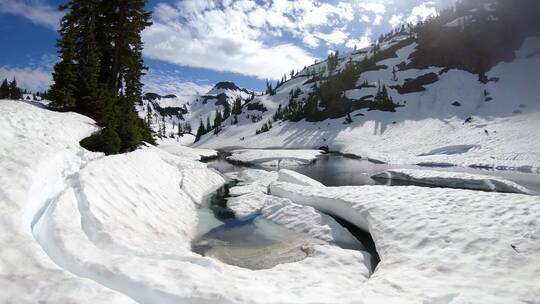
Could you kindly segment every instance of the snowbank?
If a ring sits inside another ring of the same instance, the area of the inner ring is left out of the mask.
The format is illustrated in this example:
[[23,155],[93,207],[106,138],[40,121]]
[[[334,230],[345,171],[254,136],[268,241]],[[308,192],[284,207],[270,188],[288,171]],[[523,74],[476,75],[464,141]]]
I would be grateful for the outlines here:
[[300,185],[305,186],[319,186],[323,187],[325,186],[321,183],[317,181],[306,176],[291,170],[286,169],[282,169],[277,173],[279,174],[278,179],[278,181],[291,183]]
[[[259,216],[297,233],[304,233],[314,238],[327,242],[337,244],[345,248],[360,250],[364,249],[361,243],[344,228],[340,225],[331,217],[318,211],[311,207],[295,204],[291,200],[268,195],[268,185],[276,180],[276,173],[259,170],[247,169],[240,174],[240,178],[243,179],[242,185],[242,189],[252,189],[252,191],[241,195],[228,198],[227,203],[227,207],[234,211],[235,217],[241,220],[245,220],[257,216]],[[278,181],[288,180],[301,185],[310,185],[318,187],[323,187],[325,186],[303,175],[290,170],[282,169],[279,173]],[[260,185],[264,185],[264,188],[252,187],[253,184]],[[231,188],[231,192],[238,193],[237,187]]]
[[[218,156],[217,151],[209,149],[199,149],[187,147],[187,144],[191,144],[193,142],[178,141],[171,139],[167,139],[158,141],[159,148],[168,152],[172,154],[186,159],[195,160],[200,160],[203,158],[210,158]],[[185,135],[181,138],[191,138],[191,135]]]
[[87,151],[79,146],[78,142],[97,130],[91,119],[74,113],[59,113],[48,111],[27,103],[8,100],[0,100],[0,191],[0,243],[2,247],[0,251],[0,285],[3,289],[0,293],[0,303],[35,303],[40,302],[63,303],[133,303],[131,299],[92,281],[75,276],[55,264],[35,241],[32,234],[32,227],[39,218],[49,199],[58,195],[70,182],[70,177],[88,162],[101,156]]
[[446,187],[490,191],[498,192],[515,193],[528,194],[531,192],[519,184],[498,177],[457,172],[448,172],[428,170],[406,169],[392,169],[371,176],[375,179],[392,180],[398,180],[424,184],[428,185]]
[[237,150],[233,151],[231,156],[227,157],[227,159],[239,162],[260,165],[266,167],[287,167],[303,165],[311,163],[317,159],[315,158],[323,152],[319,150],[283,150],[271,149],[267,150],[259,149],[248,149],[244,150]]
[[23,103],[1,100],[0,115],[0,179],[1,183],[0,242],[3,248],[0,252],[0,303],[30,303],[43,302],[66,303],[223,303],[303,303],[310,302],[341,303],[360,298],[358,286],[369,277],[368,258],[364,253],[328,245],[316,245],[305,249],[309,257],[299,262],[279,265],[271,269],[256,271],[234,267],[191,252],[190,246],[197,224],[197,200],[224,182],[222,177],[202,164],[170,154],[154,147],[145,147],[128,154],[107,157],[85,151],[77,142],[97,130],[91,120],[76,114],[51,112]]
[[370,232],[374,240],[381,260],[374,275],[362,286],[363,300],[367,303],[437,303],[442,301],[457,303],[502,303],[535,302],[540,295],[540,258],[537,253],[540,249],[539,234],[540,198],[526,195],[477,192],[473,195],[467,190],[407,187],[364,186],[356,187],[310,187],[278,182],[271,185],[271,193],[343,218]]
[[237,196],[245,194],[254,193],[267,193],[269,184],[278,179],[278,172],[271,172],[263,170],[255,169],[246,169],[239,173],[237,179],[239,182],[236,186],[231,188],[229,194],[232,196]]

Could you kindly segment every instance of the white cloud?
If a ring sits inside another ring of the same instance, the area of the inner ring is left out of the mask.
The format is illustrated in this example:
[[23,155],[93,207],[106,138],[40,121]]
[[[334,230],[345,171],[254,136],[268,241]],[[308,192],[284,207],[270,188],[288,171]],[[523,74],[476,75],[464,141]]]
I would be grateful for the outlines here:
[[4,66],[5,67],[0,67],[0,81],[6,78],[9,80],[13,79],[14,77],[17,79],[17,83],[20,88],[29,90],[34,92],[48,90],[52,82],[52,75],[50,71],[45,70],[42,68],[12,68]]
[[150,70],[148,74],[143,77],[144,89],[145,92],[151,92],[163,95],[167,94],[188,95],[205,94],[212,89],[212,85],[197,83],[191,80],[186,79],[174,72],[165,72],[157,70]]
[[424,21],[430,17],[438,15],[436,10],[433,6],[434,2],[426,2],[417,6],[412,9],[411,13],[407,19],[407,23],[413,23],[413,24],[417,23],[421,21]]
[[[383,15],[386,13],[386,7],[383,3],[371,2],[360,2],[359,1],[358,6],[362,12],[368,12],[374,14],[373,21],[373,25],[380,25],[382,20]],[[362,21],[366,22],[370,22],[370,18],[365,14],[364,13],[361,17]]]
[[319,46],[319,39],[313,35],[312,34],[308,34],[302,39],[303,43],[312,48],[315,48]]
[[377,15],[384,15],[386,11],[386,9],[385,5],[381,3],[369,2],[362,2],[358,4],[359,7],[364,10],[369,11]]
[[63,14],[55,8],[38,0],[0,0],[0,13],[6,13],[21,16],[36,24],[46,26],[54,30],[58,28],[60,20]]
[[374,25],[380,25],[382,20],[382,16],[380,15],[376,15],[373,22]]
[[[187,0],[177,3],[176,7],[165,4],[159,4],[154,13],[154,25],[142,32],[145,43],[144,55],[148,57],[166,61],[175,64],[231,72],[263,78],[279,79],[284,72],[294,68],[300,68],[313,62],[315,58],[305,50],[291,43],[276,41],[285,31],[297,36],[311,26],[312,21],[303,18],[299,26],[290,14],[297,14],[308,6],[314,13],[316,5],[310,0],[291,1],[287,0],[277,0],[269,7],[254,7],[250,1],[237,1],[226,7],[219,7],[211,0],[200,1]],[[344,43],[344,33],[334,31],[329,33],[314,32],[302,41],[312,48],[319,45],[319,38],[329,43]],[[333,16],[338,13],[347,17],[347,6],[338,5],[327,10],[332,13],[324,13],[320,16]],[[267,42],[270,37],[274,37],[271,43]]]
[[331,33],[327,34],[323,33],[315,33],[316,37],[322,40],[326,41],[327,45],[340,45],[344,43],[347,39],[349,35],[349,34],[339,29],[334,29]]
[[392,15],[391,19],[390,17],[389,24],[393,27],[391,28],[395,28],[397,27],[403,23],[403,16],[402,14],[398,14],[396,15]]
[[371,40],[372,32],[370,28],[368,28],[360,39],[349,39],[345,45],[346,47],[352,49],[356,47],[356,49],[361,49],[367,47],[371,44]]

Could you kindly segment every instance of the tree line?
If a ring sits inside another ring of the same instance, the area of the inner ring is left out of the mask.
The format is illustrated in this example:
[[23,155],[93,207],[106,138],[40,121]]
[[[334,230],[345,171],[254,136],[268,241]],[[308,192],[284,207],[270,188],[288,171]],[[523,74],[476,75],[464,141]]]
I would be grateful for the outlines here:
[[150,20],[151,14],[145,10],[146,0],[72,0],[59,8],[66,13],[62,19],[59,31],[60,36],[57,45],[60,61],[55,65],[53,73],[53,83],[48,94],[52,102],[50,106],[58,110],[73,111],[92,117],[103,130],[99,133],[85,139],[80,143],[86,148],[95,151],[100,151],[111,154],[133,150],[144,141],[154,143],[149,125],[137,116],[134,103],[141,101],[143,85],[141,79],[146,69],[142,59],[143,44],[140,35],[143,29],[151,24]]
[[9,99],[18,100],[22,98],[22,92],[20,88],[18,88],[16,79],[14,77],[12,81],[8,82],[7,77],[2,83],[0,86],[0,99]]

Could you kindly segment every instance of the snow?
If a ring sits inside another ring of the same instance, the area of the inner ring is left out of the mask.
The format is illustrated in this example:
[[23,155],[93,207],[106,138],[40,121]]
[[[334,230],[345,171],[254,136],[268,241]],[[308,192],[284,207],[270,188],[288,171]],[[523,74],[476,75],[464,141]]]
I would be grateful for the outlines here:
[[[192,160],[200,160],[203,158],[210,158],[217,157],[218,155],[217,151],[210,149],[201,149],[191,148],[187,147],[186,142],[188,145],[192,143],[188,140],[186,141],[188,142],[178,141],[175,139],[167,139],[163,140],[159,140],[158,144],[160,148],[174,155],[184,158]],[[184,135],[183,137],[193,137],[190,135]]]
[[300,185],[305,186],[324,186],[323,184],[317,181],[306,176],[291,170],[286,169],[282,169],[277,173],[279,174],[278,179],[278,181],[282,182],[286,182]]
[[336,243],[343,247],[359,250],[363,250],[364,248],[361,243],[344,228],[340,225],[331,217],[318,211],[313,207],[298,205],[287,199],[273,197],[274,199],[266,202],[261,209],[261,216],[266,219],[281,225],[293,231],[304,233],[318,239],[331,243]]
[[381,260],[373,276],[364,284],[357,289],[365,303],[504,303],[535,302],[540,295],[540,257],[537,253],[540,249],[539,235],[540,197],[515,194],[507,194],[436,188],[369,186],[345,187],[310,187],[278,182],[271,185],[271,193],[343,218],[371,233]]
[[78,145],[79,141],[97,130],[91,119],[72,113],[59,113],[47,111],[23,102],[4,100],[0,100],[1,105],[0,110],[0,190],[0,243],[2,247],[0,254],[0,285],[3,289],[0,293],[0,303],[32,303],[43,302],[66,303],[133,303],[128,297],[115,292],[92,281],[80,278],[65,271],[50,260],[48,256],[35,241],[32,235],[32,226],[39,217],[41,211],[47,204],[49,199],[61,192],[70,176],[91,160],[101,156],[85,151]]
[[[306,95],[312,84],[304,85],[301,76],[284,84],[285,89],[272,96],[257,97],[269,108],[260,123],[250,123],[242,114],[239,118],[240,124],[231,126],[227,122],[219,135],[204,136],[195,147],[217,149],[226,147],[312,149],[327,145],[330,150],[378,160],[394,164],[443,163],[461,166],[479,166],[515,170],[523,167],[535,172],[540,169],[540,142],[535,138],[540,114],[538,100],[540,88],[535,82],[540,78],[540,56],[527,57],[540,47],[540,37],[533,37],[525,40],[512,62],[501,62],[487,73],[488,78],[498,77],[500,81],[484,84],[478,81],[478,76],[461,70],[450,70],[439,75],[439,81],[426,86],[426,91],[400,95],[393,89],[388,90],[392,98],[404,106],[393,112],[359,110],[352,113],[353,123],[344,125],[344,119],[330,119],[320,122],[274,122],[271,131],[256,135],[256,130],[273,115],[277,106],[287,104],[290,90],[299,87]],[[414,43],[397,51],[397,56],[377,63],[388,65],[387,69],[363,73],[358,82],[376,83],[380,81],[389,85],[402,85],[407,78],[413,78],[433,72],[439,74],[442,68],[412,69],[396,72],[398,81],[393,81],[392,71],[395,65],[406,62],[416,47]],[[426,155],[431,151],[452,146],[474,146],[470,150],[451,155],[446,154]],[[373,93],[371,89],[347,91],[349,97],[359,98]],[[485,90],[492,100],[486,103]],[[459,107],[451,105],[457,101],[461,103]],[[470,117],[472,122],[464,123]]]
[[264,167],[292,167],[311,163],[317,159],[315,158],[323,152],[319,150],[285,150],[273,149],[269,150],[255,149],[245,149],[243,150],[236,150],[232,151],[232,155],[226,158],[229,160],[245,163],[260,165]]
[[[20,102],[1,101],[0,114],[1,153],[0,172],[2,201],[0,219],[2,250],[0,254],[0,283],[4,288],[0,296],[0,302],[19,303],[51,302],[58,303],[254,303],[301,303],[310,302],[345,303],[358,296],[357,288],[370,276],[369,255],[360,251],[343,249],[331,244],[322,245],[312,244],[305,248],[307,256],[303,261],[278,265],[270,269],[254,271],[233,266],[194,253],[190,250],[191,242],[197,233],[197,209],[205,196],[226,182],[222,176],[202,163],[174,155],[155,147],[143,147],[131,153],[106,157],[86,151],[78,145],[79,140],[97,130],[92,120],[76,114],[52,112]],[[265,184],[270,182],[270,174],[252,171],[242,175],[242,179]]]
[[255,169],[246,169],[239,173],[238,177],[236,179],[240,182],[235,186],[229,189],[229,194],[232,196],[238,196],[251,193],[266,193],[269,185],[278,178],[278,172],[271,172],[263,170]]
[[499,192],[528,194],[531,192],[519,184],[498,177],[475,174],[456,172],[448,172],[428,170],[408,169],[393,169],[373,175],[372,178],[394,180],[399,180],[412,182],[435,186],[479,190]]

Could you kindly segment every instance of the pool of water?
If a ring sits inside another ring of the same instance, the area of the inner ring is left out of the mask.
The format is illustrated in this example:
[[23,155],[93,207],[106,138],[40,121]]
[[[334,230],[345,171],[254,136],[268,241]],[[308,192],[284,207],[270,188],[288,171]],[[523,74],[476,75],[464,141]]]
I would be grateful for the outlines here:
[[225,263],[254,270],[271,268],[279,264],[298,261],[307,257],[311,246],[323,243],[305,234],[294,232],[256,215],[246,220],[240,220],[234,217],[234,213],[226,207],[226,199],[228,195],[228,189],[235,184],[229,184],[207,197],[199,211],[198,237],[192,242],[192,250],[199,254],[215,258]]
[[[307,235],[293,232],[281,226],[257,216],[242,221],[235,218],[234,214],[227,206],[228,189],[235,184],[229,184],[208,197],[199,211],[199,236],[192,244],[193,251],[203,255],[215,258],[229,264],[252,269],[266,269],[282,263],[300,261],[309,255],[310,247],[322,243]],[[329,153],[319,156],[314,164],[287,168],[312,178],[328,186],[377,185],[383,184],[388,186],[413,185],[413,183],[396,181],[382,181],[371,179],[372,175],[389,169],[408,168],[470,173],[501,177],[515,182],[540,195],[540,175],[515,171],[492,170],[460,167],[429,167],[394,165],[375,163],[368,160],[348,158],[338,154]],[[371,253],[373,269],[378,264],[379,258],[370,235],[342,219],[336,218],[338,222],[352,233],[364,246],[367,251]],[[223,173],[234,172],[239,172],[249,167],[229,163],[223,154],[220,158],[208,161],[208,166]],[[253,168],[277,171],[280,167],[266,167],[250,166]]]
[[[319,156],[314,164],[287,168],[312,178],[328,186],[380,185],[396,186],[407,185],[413,185],[426,186],[408,182],[394,181],[381,181],[372,179],[371,176],[377,173],[390,169],[397,169],[404,168],[430,170],[453,172],[460,172],[500,177],[517,183],[527,188],[536,194],[540,194],[540,174],[503,170],[471,168],[467,167],[424,167],[413,165],[395,165],[375,163],[365,159],[357,159],[345,157],[341,155],[332,153]],[[222,157],[209,162],[209,166],[217,169],[222,172],[237,172],[247,168],[229,163]],[[276,171],[282,168],[274,167],[262,167],[252,166],[256,168]]]

